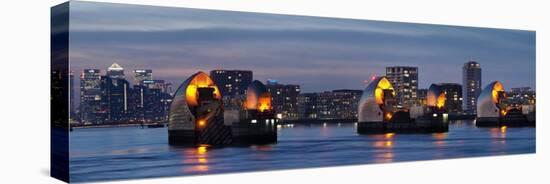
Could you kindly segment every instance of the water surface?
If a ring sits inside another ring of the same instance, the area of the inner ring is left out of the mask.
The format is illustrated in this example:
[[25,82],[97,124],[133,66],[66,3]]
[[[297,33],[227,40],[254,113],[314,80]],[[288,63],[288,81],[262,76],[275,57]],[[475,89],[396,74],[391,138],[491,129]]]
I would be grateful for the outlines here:
[[476,128],[471,121],[451,122],[448,133],[428,134],[392,134],[368,136],[355,134],[355,124],[303,125],[297,125],[278,129],[278,143],[271,145],[242,147],[210,148],[192,148],[174,147],[168,145],[166,128],[147,128],[135,127],[75,129],[70,136],[70,166],[71,182],[172,176],[267,170],[377,163],[455,158],[512,154],[535,153],[535,128]]

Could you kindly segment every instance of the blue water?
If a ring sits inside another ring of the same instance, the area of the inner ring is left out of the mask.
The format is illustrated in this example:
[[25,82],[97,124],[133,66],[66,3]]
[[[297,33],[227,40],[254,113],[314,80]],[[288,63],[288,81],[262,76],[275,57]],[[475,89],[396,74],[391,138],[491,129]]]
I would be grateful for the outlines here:
[[354,124],[330,125],[297,125],[278,129],[278,144],[262,146],[214,148],[190,148],[174,147],[167,145],[167,128],[142,129],[138,127],[74,129],[70,136],[70,167],[71,181],[75,182],[172,176],[267,170],[377,163],[484,156],[531,153],[535,153],[535,128],[476,128],[471,121],[457,121],[451,123],[449,132],[436,134],[405,134],[366,136],[356,134]]

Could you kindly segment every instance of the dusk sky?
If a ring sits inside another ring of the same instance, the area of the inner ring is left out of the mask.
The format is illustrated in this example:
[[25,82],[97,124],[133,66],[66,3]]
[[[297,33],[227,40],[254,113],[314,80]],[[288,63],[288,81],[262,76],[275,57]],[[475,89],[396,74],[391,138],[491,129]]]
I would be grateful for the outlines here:
[[385,66],[419,66],[419,88],[428,88],[431,83],[449,82],[462,83],[462,65],[470,59],[480,62],[482,68],[483,86],[495,80],[501,81],[506,89],[526,86],[535,88],[535,32],[514,30],[477,28],[341,19],[220,11],[133,5],[126,5],[71,1],[70,67],[77,75],[83,68],[96,68],[104,70],[114,62],[124,66],[127,79],[133,81],[133,70],[140,68],[153,69],[153,79],[163,79],[173,83],[175,88],[192,74],[200,70],[207,72],[213,69],[232,69],[253,70],[255,79],[264,82],[268,79],[275,79],[284,84],[300,84],[303,92],[315,92],[336,89],[362,89],[367,86],[362,82],[374,75],[385,75]]

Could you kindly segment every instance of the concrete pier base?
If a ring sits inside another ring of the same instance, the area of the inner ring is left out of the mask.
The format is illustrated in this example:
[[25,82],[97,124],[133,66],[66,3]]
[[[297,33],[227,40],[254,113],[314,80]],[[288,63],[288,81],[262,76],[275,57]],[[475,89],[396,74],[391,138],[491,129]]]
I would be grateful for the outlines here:
[[476,126],[479,127],[499,127],[503,126],[512,127],[535,127],[535,124],[536,118],[534,114],[530,114],[526,115],[522,114],[522,112],[518,110],[509,110],[506,115],[502,117],[478,117],[476,120]]
[[186,146],[184,145],[191,146],[195,146],[195,132],[192,130],[169,130],[168,133],[169,134],[168,139],[170,145],[175,145]]
[[530,121],[526,118],[477,118],[476,121],[475,125],[478,127],[500,127],[504,126],[511,127],[533,127],[537,126],[535,120]]
[[223,125],[223,118],[217,117],[207,122],[205,126],[200,128],[185,130],[168,130],[169,138],[169,145],[198,146],[204,145],[215,146],[224,146],[232,144],[232,136],[231,127]]
[[251,123],[252,119],[248,119],[233,124],[232,127],[233,141],[233,145],[251,145],[258,144],[256,145],[267,144],[277,143],[277,137],[276,124],[274,119],[255,119],[255,123]]

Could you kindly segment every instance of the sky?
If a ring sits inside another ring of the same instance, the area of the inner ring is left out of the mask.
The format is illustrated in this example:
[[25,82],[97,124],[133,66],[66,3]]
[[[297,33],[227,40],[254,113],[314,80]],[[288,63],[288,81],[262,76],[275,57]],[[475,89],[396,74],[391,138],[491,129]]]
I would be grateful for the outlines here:
[[384,75],[386,66],[415,66],[419,68],[419,88],[427,88],[433,83],[451,82],[462,83],[462,65],[471,59],[480,62],[482,69],[482,86],[498,79],[508,89],[514,87],[535,87],[535,31],[480,28],[359,20],[237,12],[120,4],[71,1],[70,38],[70,68],[77,74],[83,69],[92,68],[105,69],[115,62],[124,67],[127,80],[133,82],[132,70],[142,68],[153,69],[153,79],[162,79],[172,83],[177,87],[192,74],[201,71],[209,72],[214,69],[226,69],[253,70],[254,79],[264,82],[268,79],[275,79],[284,84],[300,84],[303,92],[317,92],[338,89],[362,89],[366,87],[365,81],[376,75]]

